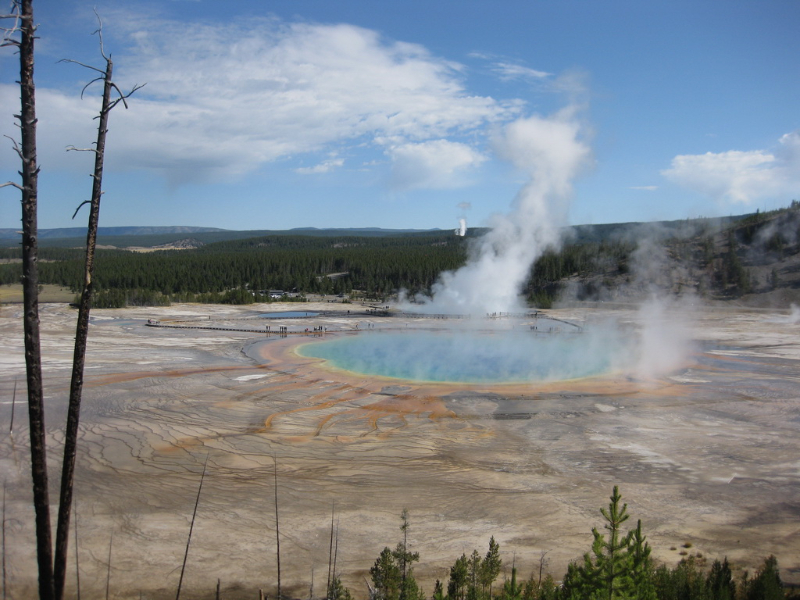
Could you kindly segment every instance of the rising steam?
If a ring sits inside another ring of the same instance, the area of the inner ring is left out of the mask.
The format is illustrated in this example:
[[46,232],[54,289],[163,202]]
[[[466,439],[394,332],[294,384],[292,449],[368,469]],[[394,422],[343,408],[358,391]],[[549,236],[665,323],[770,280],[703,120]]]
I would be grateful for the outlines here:
[[443,273],[432,288],[432,298],[416,298],[428,310],[433,312],[466,313],[478,315],[499,311],[516,312],[525,308],[519,296],[532,264],[545,248],[559,242],[559,227],[565,224],[572,190],[572,181],[590,157],[590,149],[581,139],[581,130],[576,108],[571,105],[548,117],[534,116],[509,123],[494,141],[497,153],[531,178],[518,194],[508,214],[495,216],[490,223],[490,231],[471,247],[467,264],[458,270]]
[[[508,214],[495,216],[490,223],[490,232],[471,244],[466,265],[457,270],[442,273],[432,288],[432,296],[417,296],[416,307],[405,305],[403,309],[439,313],[459,313],[479,316],[499,312],[523,312],[528,308],[519,294],[529,275],[531,266],[544,250],[559,245],[561,229],[566,223],[574,178],[589,161],[591,153],[584,141],[576,107],[570,106],[548,117],[534,116],[510,123],[495,137],[495,148],[498,154],[530,177],[516,197]],[[594,323],[580,337],[578,343],[568,344],[557,351],[539,336],[504,336],[495,355],[486,356],[486,340],[473,342],[462,332],[453,350],[436,349],[435,353],[446,357],[449,362],[462,355],[470,359],[477,355],[499,373],[522,358],[537,361],[534,369],[546,368],[534,377],[543,379],[578,376],[587,365],[643,380],[657,378],[683,367],[691,351],[689,328],[682,325],[690,308],[661,298],[654,295],[641,305],[633,322],[625,326],[616,318]],[[434,362],[430,355],[433,343],[407,342],[413,349],[407,360],[426,369]],[[549,372],[546,362],[550,354],[557,354],[558,371]],[[403,351],[390,356],[392,363],[404,364]],[[652,263],[657,253],[642,251],[646,258],[639,262]],[[643,277],[654,269],[641,269]],[[599,356],[605,361],[601,367],[596,363]],[[464,231],[464,221],[457,233]],[[465,369],[474,374],[477,368]]]

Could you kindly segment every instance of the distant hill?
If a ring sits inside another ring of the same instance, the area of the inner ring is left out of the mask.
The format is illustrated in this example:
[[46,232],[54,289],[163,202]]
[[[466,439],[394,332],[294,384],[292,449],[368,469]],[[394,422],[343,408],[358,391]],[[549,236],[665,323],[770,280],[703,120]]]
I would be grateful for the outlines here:
[[[439,228],[425,229],[387,229],[375,227],[357,228],[327,228],[321,229],[313,227],[304,227],[302,228],[294,228],[289,230],[285,230],[286,233],[316,235],[357,235],[361,236],[368,235],[393,235],[401,233],[418,233],[436,231],[443,231]],[[273,231],[273,235],[279,232]]]
[[[304,227],[285,230],[229,230],[217,228],[184,226],[156,227],[139,226],[135,227],[100,227],[98,231],[98,244],[105,247],[126,248],[161,247],[173,245],[190,237],[201,245],[219,242],[280,235],[295,236],[332,237],[350,236],[365,237],[383,237],[439,233],[447,230],[437,229],[388,229],[375,227],[353,228],[326,228]],[[683,237],[696,235],[699,230],[724,227],[748,216],[742,215],[711,219],[692,219],[641,223],[637,222],[588,225],[578,225],[565,228],[566,238],[575,243],[599,242],[611,240],[617,241],[641,236],[643,229],[653,232],[659,232],[659,237]],[[75,226],[75,228],[39,229],[39,243],[41,247],[82,247],[87,229]],[[0,247],[13,247],[19,244],[21,231],[12,229],[0,229]],[[467,232],[470,237],[483,235],[489,229],[471,227]]]
[[[360,228],[335,228],[321,229],[312,227],[283,230],[228,230],[217,228],[180,226],[164,227],[98,227],[98,245],[103,246],[111,246],[119,248],[165,246],[186,239],[188,235],[203,244],[233,240],[279,235],[332,236],[343,236],[376,237],[435,232],[442,231],[438,229],[386,229],[374,227]],[[77,227],[73,228],[39,229],[39,245],[43,247],[77,247],[83,245],[86,234],[86,228]],[[0,229],[0,246],[7,247],[16,246],[20,240],[20,230],[12,229]]]
[[638,222],[615,223],[591,225],[576,225],[567,228],[567,240],[576,243],[599,243],[605,241],[621,241],[641,238],[644,231],[650,238],[654,233],[660,238],[684,238],[694,236],[703,231],[720,230],[751,215],[737,215],[724,217],[687,219],[668,221]]
[[[135,227],[98,227],[98,236],[133,236],[168,234],[178,234],[183,235],[204,232],[221,232],[226,230],[217,228],[178,226],[158,226],[146,227],[139,226]],[[84,238],[87,231],[85,227],[73,227],[69,228],[39,229],[39,239],[70,238]],[[20,229],[0,229],[0,239],[20,239]]]

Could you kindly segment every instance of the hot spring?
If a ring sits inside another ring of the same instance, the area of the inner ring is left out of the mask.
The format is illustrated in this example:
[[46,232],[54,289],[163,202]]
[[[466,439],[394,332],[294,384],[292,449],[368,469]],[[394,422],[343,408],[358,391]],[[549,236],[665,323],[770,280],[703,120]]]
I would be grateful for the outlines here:
[[278,312],[262,313],[257,316],[264,318],[276,319],[285,318],[296,318],[315,317],[319,315],[319,312],[297,311],[284,311]]
[[326,366],[365,375],[416,381],[451,383],[524,383],[583,378],[610,373],[619,364],[621,345],[600,340],[590,334],[539,335],[511,331],[493,332],[459,331],[386,332],[373,331],[302,345],[296,350],[301,356],[324,360]]

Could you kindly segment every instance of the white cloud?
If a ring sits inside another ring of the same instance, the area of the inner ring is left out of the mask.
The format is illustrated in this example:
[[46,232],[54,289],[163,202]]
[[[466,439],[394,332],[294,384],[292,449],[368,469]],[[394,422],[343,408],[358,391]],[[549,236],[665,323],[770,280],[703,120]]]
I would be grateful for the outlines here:
[[296,172],[302,174],[318,174],[327,173],[335,169],[344,165],[344,159],[330,159],[311,167],[303,167],[295,169]]
[[531,176],[533,187],[551,190],[554,195],[568,196],[571,189],[571,182],[579,171],[591,163],[591,153],[583,138],[583,132],[580,121],[576,116],[577,108],[571,104],[548,118],[542,118],[536,115],[515,121],[507,126],[503,134],[495,139],[495,146],[499,155],[524,172]]
[[796,193],[800,182],[800,132],[796,131],[782,136],[774,150],[729,151],[720,153],[708,153],[701,155],[678,155],[672,161],[670,168],[661,172],[666,178],[682,186],[707,195],[722,203],[741,204],[751,204],[762,199],[786,197]]
[[647,191],[654,191],[658,189],[658,186],[653,185],[650,185],[646,186],[630,186],[629,190],[630,189],[634,190]]
[[503,62],[498,62],[493,65],[493,70],[498,73],[502,80],[525,79],[543,79],[549,77],[550,73],[529,68],[521,65]]
[[[116,80],[124,91],[141,82],[148,84],[131,99],[129,111],[119,106],[111,116],[107,164],[112,168],[153,169],[166,175],[173,183],[240,176],[268,162],[347,143],[371,145],[383,153],[387,148],[408,166],[407,145],[480,131],[490,124],[518,116],[523,101],[504,102],[468,93],[463,86],[459,65],[433,55],[422,46],[383,39],[377,32],[349,25],[288,24],[272,19],[214,25],[170,21],[128,13],[108,15],[106,28],[126,35],[132,46],[123,51],[115,47]],[[66,145],[88,146],[94,136],[94,100],[81,101],[77,92],[48,89],[40,84],[37,109],[41,120],[42,147],[59,149],[47,158],[50,167],[73,164],[60,152]],[[442,186],[448,174],[476,160],[477,152],[454,152],[458,143],[447,150],[437,141],[446,161],[438,178],[433,167],[425,179]],[[330,161],[304,172],[320,172],[340,165]],[[0,90],[4,105],[7,94],[19,94],[10,85],[10,90]]]
[[442,189],[466,186],[465,172],[478,166],[486,160],[486,156],[464,144],[441,139],[417,143],[404,144],[391,148],[388,152],[393,161],[392,170],[392,186],[398,190],[406,190],[420,188]]

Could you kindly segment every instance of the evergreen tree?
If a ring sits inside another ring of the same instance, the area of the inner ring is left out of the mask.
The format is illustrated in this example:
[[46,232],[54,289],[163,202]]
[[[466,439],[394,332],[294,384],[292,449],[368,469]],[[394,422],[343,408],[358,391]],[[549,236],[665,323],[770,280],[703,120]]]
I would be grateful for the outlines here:
[[479,588],[480,580],[479,576],[482,566],[482,560],[477,550],[474,550],[469,560],[469,582],[467,596],[467,600],[480,600],[483,596],[480,592]]
[[517,570],[516,566],[512,566],[512,570],[511,579],[504,582],[504,584],[501,596],[501,600],[522,600],[524,591],[524,586],[517,583]]
[[774,556],[769,556],[746,588],[745,593],[746,600],[781,600],[785,597],[779,572],[777,560]]
[[344,587],[341,582],[340,578],[337,576],[333,578],[331,583],[327,598],[329,600],[352,600],[352,597],[348,588]]
[[400,600],[425,600],[425,596],[423,592],[419,587],[413,574],[413,570],[409,569],[405,580],[401,583]]
[[450,600],[465,600],[467,586],[469,575],[469,561],[464,553],[450,569],[450,576],[448,584],[448,591],[447,595]]
[[421,593],[418,587],[410,565],[419,560],[419,553],[413,553],[408,551],[408,532],[410,525],[407,509],[403,509],[401,516],[402,524],[400,528],[403,533],[403,540],[397,546],[393,554],[393,556],[401,572],[401,578],[399,600],[417,600]]
[[630,533],[628,552],[629,560],[629,575],[632,595],[639,600],[656,600],[656,594],[652,576],[653,566],[650,556],[651,550],[641,529],[641,520],[637,520],[637,528]]
[[627,504],[620,504],[621,496],[616,485],[613,490],[608,509],[601,509],[601,513],[606,522],[604,526],[607,534],[600,533],[595,527],[592,531],[593,537],[592,551],[584,556],[582,564],[570,564],[564,583],[564,597],[574,600],[655,600],[656,595],[651,576],[652,566],[649,547],[642,533],[640,521],[635,529],[623,535],[622,526],[628,519]]
[[595,528],[592,532],[594,537],[592,549],[595,558],[586,557],[586,569],[595,581],[598,598],[604,598],[610,600],[628,598],[630,585],[629,577],[630,563],[627,550],[631,539],[631,534],[623,535],[621,527],[628,519],[627,504],[620,505],[621,496],[616,485],[614,486],[608,509],[601,509],[601,513],[607,522],[604,526],[608,533],[608,539]]
[[562,581],[561,592],[561,597],[567,600],[580,600],[585,597],[584,590],[587,589],[591,594],[591,586],[588,585],[588,578],[580,565],[576,562],[571,562],[568,566],[567,571]]
[[730,567],[726,557],[722,562],[715,560],[707,577],[706,581],[706,585],[708,592],[709,600],[735,600],[736,596],[736,585],[733,579]]
[[399,600],[400,591],[402,582],[402,573],[397,563],[393,552],[386,546],[371,569],[370,572],[375,592],[375,600]]
[[489,542],[489,548],[486,555],[481,564],[480,573],[479,577],[483,595],[486,596],[488,587],[488,597],[491,598],[492,594],[492,588],[493,582],[497,579],[502,567],[502,560],[499,555],[499,545],[492,536]]
[[523,593],[522,600],[557,600],[560,596],[561,589],[556,583],[551,574],[549,573],[540,580],[537,577],[535,573],[532,573],[525,585]]
[[677,596],[674,592],[672,581],[672,571],[665,565],[661,565],[653,571],[652,577],[652,581],[656,591],[657,598],[660,600],[676,600]]
[[538,591],[539,587],[538,582],[533,573],[532,573],[526,582],[524,586],[522,600],[538,600]]
[[435,583],[434,590],[431,600],[445,600],[446,597],[444,593],[443,585],[438,578]]
[[743,266],[738,255],[738,244],[733,230],[728,231],[728,251],[725,258],[723,286],[728,282],[734,283],[735,291],[740,294],[746,293],[750,291],[750,281],[748,272]]
[[676,568],[672,571],[671,586],[671,596],[668,598],[675,598],[678,600],[707,600],[706,592],[705,579],[702,572],[698,568],[694,557],[690,557],[680,561]]
[[559,589],[551,574],[548,573],[542,580],[539,587],[537,600],[557,600]]

